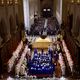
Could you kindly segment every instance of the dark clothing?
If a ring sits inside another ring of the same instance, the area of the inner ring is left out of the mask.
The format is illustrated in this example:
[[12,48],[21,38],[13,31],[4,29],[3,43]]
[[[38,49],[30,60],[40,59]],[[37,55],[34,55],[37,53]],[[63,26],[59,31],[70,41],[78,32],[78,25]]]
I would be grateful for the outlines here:
[[0,56],[0,76],[2,73],[2,62],[1,53]]
[[28,49],[29,47],[31,51],[32,49],[32,44],[30,42],[28,45]]

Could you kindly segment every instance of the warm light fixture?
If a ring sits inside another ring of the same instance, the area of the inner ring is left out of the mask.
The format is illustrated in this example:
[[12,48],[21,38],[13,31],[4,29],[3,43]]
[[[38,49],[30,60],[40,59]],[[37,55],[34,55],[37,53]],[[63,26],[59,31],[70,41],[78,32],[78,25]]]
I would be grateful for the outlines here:
[[1,3],[4,4],[4,0],[1,0]]
[[9,0],[7,0],[7,4],[9,4]]
[[71,3],[74,3],[74,0],[71,0]]
[[77,0],[77,3],[80,3],[80,0]]
[[50,11],[50,9],[47,9],[47,11]]
[[80,0],[71,0],[71,3],[80,3]]
[[12,0],[10,0],[10,4],[12,4]]
[[18,0],[15,0],[15,4],[18,4]]
[[46,11],[46,9],[43,9],[43,11]]

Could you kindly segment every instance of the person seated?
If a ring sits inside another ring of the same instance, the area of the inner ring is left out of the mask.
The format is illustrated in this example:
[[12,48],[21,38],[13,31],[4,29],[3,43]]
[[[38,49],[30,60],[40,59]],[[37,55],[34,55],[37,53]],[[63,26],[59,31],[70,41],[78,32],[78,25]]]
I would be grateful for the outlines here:
[[55,63],[58,61],[59,57],[59,55],[57,51],[54,51],[54,55]]
[[36,47],[34,50],[34,53],[38,53],[38,51]]

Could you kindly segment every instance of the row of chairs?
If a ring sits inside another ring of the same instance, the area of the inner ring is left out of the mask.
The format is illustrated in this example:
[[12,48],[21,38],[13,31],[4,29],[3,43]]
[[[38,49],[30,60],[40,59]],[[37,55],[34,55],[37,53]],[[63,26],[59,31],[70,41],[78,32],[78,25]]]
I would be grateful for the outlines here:
[[59,58],[58,62],[59,62],[61,68],[62,76],[66,75],[65,74],[65,71],[66,67],[64,61],[62,54],[63,53],[59,53]]
[[28,45],[27,47],[26,45],[22,53],[21,57],[16,65],[15,70],[15,74],[19,76],[21,73],[21,75],[25,75],[25,71],[27,70],[25,70],[27,66],[27,61],[26,56],[29,52],[30,54],[30,49],[28,49]]
[[13,52],[13,56],[9,59],[8,64],[8,71],[10,74],[19,76],[20,75],[25,75],[26,74],[27,62],[27,57],[25,56],[30,55],[30,48],[29,50],[28,45],[24,46],[23,41],[21,41],[18,46],[17,49]]
[[9,59],[8,64],[8,71],[9,73],[12,69],[16,60],[19,56],[19,54],[23,46],[23,42],[21,41],[18,46],[16,50],[12,53],[14,55]]
[[73,64],[74,66],[73,61],[73,59],[72,61],[71,55],[68,49],[64,40],[62,40],[63,49],[64,49],[67,59],[69,66],[71,70],[72,73],[73,69]]

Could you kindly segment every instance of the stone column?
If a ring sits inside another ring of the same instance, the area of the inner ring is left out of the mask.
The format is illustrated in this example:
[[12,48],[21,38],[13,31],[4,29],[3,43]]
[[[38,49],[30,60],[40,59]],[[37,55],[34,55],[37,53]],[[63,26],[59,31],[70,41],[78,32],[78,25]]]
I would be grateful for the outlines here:
[[62,21],[62,0],[57,0],[57,4],[56,11],[56,17],[60,25],[61,25]]
[[53,2],[53,17],[56,17],[56,9],[57,3],[56,5],[57,1],[55,0]]
[[41,14],[40,4],[40,0],[38,0],[38,15],[40,18]]
[[29,0],[23,0],[23,4],[24,16],[24,22],[25,30],[30,30],[30,25],[29,12]]

